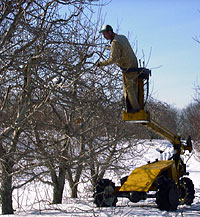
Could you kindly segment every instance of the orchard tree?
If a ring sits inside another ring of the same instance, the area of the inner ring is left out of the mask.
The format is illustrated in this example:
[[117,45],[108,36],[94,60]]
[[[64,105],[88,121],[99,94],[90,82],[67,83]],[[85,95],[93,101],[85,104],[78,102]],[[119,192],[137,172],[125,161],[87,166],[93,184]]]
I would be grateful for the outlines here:
[[[78,31],[77,26],[80,25],[84,30],[84,25],[89,21],[89,17],[84,23],[76,22],[78,16],[79,22],[85,5],[90,5],[93,1],[72,1],[26,0],[16,1],[4,0],[0,2],[0,65],[0,98],[1,104],[0,111],[1,115],[0,144],[1,180],[1,187],[0,191],[1,195],[2,211],[3,214],[13,214],[12,197],[12,190],[20,186],[13,186],[13,174],[20,174],[21,168],[28,170],[28,164],[33,168],[33,163],[29,163],[24,160],[35,156],[32,153],[33,149],[32,145],[37,142],[37,138],[27,137],[27,133],[36,129],[40,132],[42,128],[36,121],[41,114],[42,109],[47,106],[47,102],[53,102],[53,95],[57,87],[53,79],[60,78],[66,81],[68,87],[75,83],[80,74],[80,63],[86,59],[85,53],[81,52],[77,53],[77,48],[80,51],[88,47],[87,43],[82,46],[85,41],[83,38],[82,43],[75,46],[73,38],[81,37],[81,32]],[[67,13],[60,15],[60,7],[66,7]],[[88,28],[88,33],[93,30]],[[24,162],[27,166],[22,166]],[[70,92],[65,93],[69,96]],[[32,176],[29,180],[33,180]],[[37,166],[37,159],[35,161]]]
[[[119,169],[118,160],[130,148],[135,146],[130,141],[134,133],[130,127],[121,121],[121,105],[122,88],[121,73],[116,68],[107,67],[103,70],[98,69],[95,65],[99,58],[109,55],[104,48],[98,29],[101,24],[99,20],[94,23],[93,13],[90,7],[97,1],[85,0],[60,1],[54,0],[26,0],[16,1],[2,0],[0,4],[0,86],[0,120],[1,124],[0,133],[1,192],[2,214],[13,214],[12,195],[13,190],[21,187],[36,178],[53,186],[53,203],[61,203],[66,179],[69,183],[72,197],[77,197],[77,190],[82,175],[90,170],[90,179],[93,184],[110,168]],[[20,183],[15,182],[14,178],[23,176],[27,179]],[[122,142],[129,142],[127,146],[118,146]]]

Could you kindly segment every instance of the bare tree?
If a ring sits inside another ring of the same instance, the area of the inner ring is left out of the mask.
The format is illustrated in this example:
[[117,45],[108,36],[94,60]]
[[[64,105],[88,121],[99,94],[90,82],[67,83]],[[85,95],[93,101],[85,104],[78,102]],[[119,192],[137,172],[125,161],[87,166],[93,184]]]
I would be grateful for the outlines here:
[[[2,1],[0,7],[2,8],[1,21],[1,41],[0,45],[1,49],[1,87],[4,91],[3,93],[5,97],[3,99],[1,110],[8,120],[4,123],[0,138],[1,159],[2,173],[1,184],[2,214],[13,214],[12,199],[12,178],[14,171],[14,165],[16,164],[19,142],[20,136],[23,131],[23,129],[36,110],[40,107],[43,102],[35,103],[31,102],[32,85],[33,83],[32,78],[32,73],[33,57],[29,55],[25,56],[25,52],[28,52],[28,48],[32,47],[34,42],[38,39],[38,34],[32,34],[33,37],[30,37],[30,40],[26,40],[23,36],[22,29],[25,31],[27,30],[19,27],[22,20],[24,20],[24,12],[29,10],[33,1],[28,2],[24,1],[17,2],[13,1]],[[10,108],[13,113],[7,112]]]
[[[92,1],[49,1],[33,0],[11,1],[5,0],[0,2],[0,21],[1,25],[0,30],[0,67],[1,105],[0,109],[1,115],[0,150],[1,168],[2,166],[1,177],[1,190],[2,214],[13,214],[12,199],[12,190],[18,186],[12,186],[13,174],[19,174],[23,167],[23,159],[28,159],[27,155],[32,153],[26,149],[33,149],[32,145],[29,141],[38,141],[30,137],[24,138],[31,129],[33,132],[37,125],[35,119],[39,119],[43,107],[48,101],[53,99],[51,95],[55,90],[53,79],[57,77],[61,77],[68,81],[68,87],[76,80],[79,74],[74,77],[73,66],[79,68],[77,56],[72,54],[74,44],[71,38],[76,36],[79,32],[75,32],[74,19],[79,16],[83,10],[84,4],[91,4]],[[59,16],[59,6],[70,6],[74,6],[69,16],[65,15]],[[86,58],[83,53],[83,57],[79,55],[79,59]],[[35,156],[30,154],[30,158]],[[27,144],[31,145],[28,148]]]
[[[22,186],[36,178],[53,186],[53,203],[61,203],[66,178],[69,183],[72,197],[77,197],[77,188],[84,171],[90,171],[90,178],[93,184],[104,175],[106,170],[110,168],[119,168],[116,162],[132,146],[130,142],[128,146],[119,146],[120,142],[129,141],[133,136],[133,130],[121,121],[121,107],[122,83],[119,71],[111,67],[103,71],[96,68],[95,63],[101,57],[105,55],[105,48],[100,46],[101,40],[97,31],[99,22],[93,23],[92,14],[89,7],[94,2],[89,0],[82,1],[78,0],[68,1],[47,0],[11,1],[5,0],[0,2],[0,46],[1,50],[0,55],[0,119],[1,123],[0,136],[1,187],[2,214],[13,214],[12,199],[12,191]],[[13,184],[13,178],[23,175],[27,178],[19,184]],[[61,12],[60,7],[67,12]],[[86,5],[87,13],[83,10]]]

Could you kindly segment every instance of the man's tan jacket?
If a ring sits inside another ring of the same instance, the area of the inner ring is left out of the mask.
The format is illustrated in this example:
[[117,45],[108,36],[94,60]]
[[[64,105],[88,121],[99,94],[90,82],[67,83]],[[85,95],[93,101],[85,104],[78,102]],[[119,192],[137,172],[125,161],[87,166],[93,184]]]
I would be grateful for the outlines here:
[[111,43],[111,54],[109,59],[105,60],[100,63],[100,66],[106,66],[115,63],[123,70],[124,69],[133,68],[137,68],[138,66],[138,64],[137,59],[135,55],[127,38],[123,35],[114,34],[116,35]]

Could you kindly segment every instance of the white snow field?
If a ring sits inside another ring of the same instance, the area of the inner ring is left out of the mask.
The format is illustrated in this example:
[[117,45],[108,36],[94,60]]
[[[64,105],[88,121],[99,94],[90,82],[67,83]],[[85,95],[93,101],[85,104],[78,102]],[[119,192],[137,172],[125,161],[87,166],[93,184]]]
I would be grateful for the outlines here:
[[[126,198],[118,198],[117,207],[101,208],[97,208],[93,202],[92,193],[88,193],[84,191],[85,187],[87,183],[80,185],[79,191],[80,199],[71,199],[69,196],[67,184],[66,186],[63,199],[63,203],[59,205],[52,205],[51,202],[52,188],[39,182],[32,183],[20,189],[14,191],[13,203],[15,211],[15,215],[4,215],[15,217],[24,216],[31,217],[40,216],[49,217],[56,216],[54,217],[68,216],[79,217],[77,216],[85,217],[89,216],[100,217],[109,217],[114,216],[118,217],[137,216],[139,217],[144,216],[164,216],[168,217],[175,216],[193,217],[200,216],[200,161],[197,160],[197,153],[194,152],[190,155],[187,151],[184,159],[187,163],[187,171],[190,173],[188,177],[193,181],[195,188],[195,198],[193,203],[191,206],[179,205],[177,210],[173,212],[162,211],[158,209],[154,199],[149,199],[136,203],[132,203]],[[162,158],[165,159],[172,155],[172,146],[167,140],[155,140],[151,141],[145,141],[145,145],[147,150],[142,158],[138,158],[136,167],[147,163],[148,160],[153,161],[157,158],[160,159],[159,149],[164,151]],[[116,184],[118,177],[109,173],[105,177],[113,180]],[[127,163],[131,163],[130,159]],[[135,161],[134,160],[134,165],[133,170],[135,166]]]

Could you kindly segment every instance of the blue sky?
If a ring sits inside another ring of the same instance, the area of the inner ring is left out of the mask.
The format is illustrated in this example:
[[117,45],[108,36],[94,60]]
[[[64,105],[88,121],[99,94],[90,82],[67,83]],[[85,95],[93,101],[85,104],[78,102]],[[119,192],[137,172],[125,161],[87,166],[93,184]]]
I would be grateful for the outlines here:
[[110,3],[102,8],[102,14],[105,15],[105,24],[111,24],[114,30],[119,29],[119,34],[127,35],[131,43],[137,42],[137,57],[140,58],[145,54],[146,63],[151,52],[150,60],[147,67],[152,69],[151,86],[153,93],[153,97],[164,102],[166,102],[178,108],[184,108],[192,102],[195,94],[194,88],[198,81],[200,73],[200,44],[194,41],[193,37],[200,36],[200,9],[200,0],[116,0],[112,0]]

